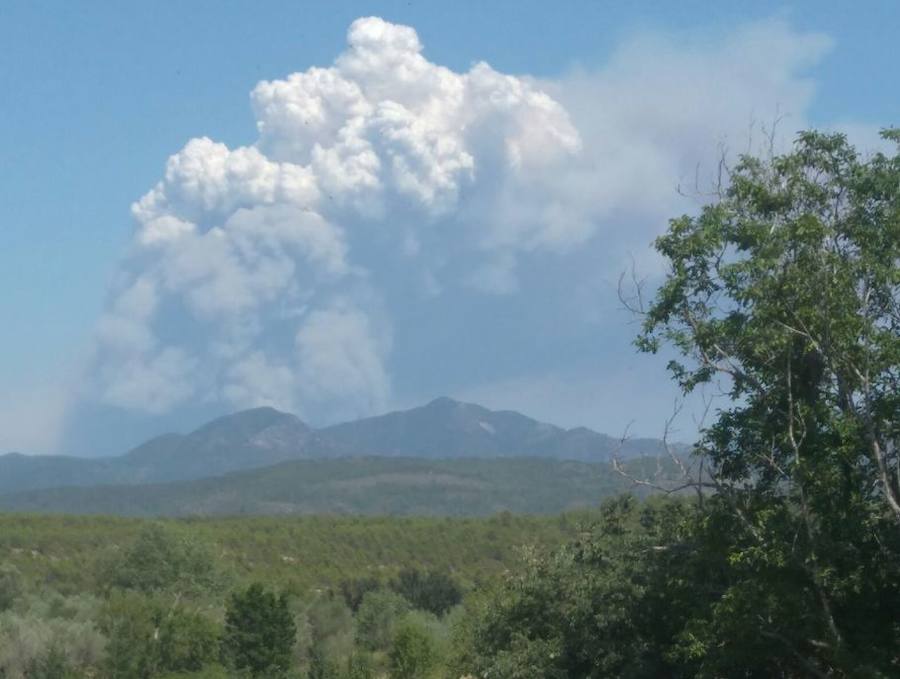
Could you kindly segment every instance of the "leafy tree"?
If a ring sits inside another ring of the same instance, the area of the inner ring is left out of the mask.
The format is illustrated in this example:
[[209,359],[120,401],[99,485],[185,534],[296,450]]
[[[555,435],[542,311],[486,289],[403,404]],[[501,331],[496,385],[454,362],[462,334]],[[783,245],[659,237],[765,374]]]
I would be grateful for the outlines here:
[[358,578],[342,580],[339,587],[345,602],[354,614],[358,611],[364,597],[368,593],[380,589],[382,585],[381,581],[375,577],[364,577]]
[[56,646],[51,646],[38,658],[30,662],[25,674],[28,679],[77,679],[78,675],[69,662],[66,655],[61,649]]
[[391,588],[409,601],[414,608],[431,612],[438,616],[442,615],[462,601],[462,589],[451,576],[441,572],[432,571],[426,573],[410,568],[402,570],[391,584]]
[[348,658],[346,671],[342,674],[342,679],[374,679],[375,675],[371,660],[367,654],[358,652],[354,652]]
[[186,672],[197,672],[219,658],[220,627],[216,623],[201,613],[176,608],[168,613],[159,630],[160,667],[167,671]]
[[310,663],[316,654],[322,661],[319,665],[328,677],[336,674],[346,658],[354,649],[354,623],[351,611],[345,604],[341,597],[327,594],[323,596],[318,596],[309,602],[304,612],[309,625],[304,636],[309,643]]
[[217,625],[202,614],[185,609],[181,604],[170,604],[167,599],[155,598],[128,592],[112,594],[101,619],[101,625],[108,638],[107,655],[107,673],[110,678],[136,679],[153,677],[162,672],[196,672],[219,658],[219,630]]
[[392,679],[424,679],[434,667],[438,657],[436,643],[427,630],[413,620],[408,619],[401,622],[397,627],[389,654],[389,660]]
[[285,594],[277,595],[258,583],[254,583],[244,590],[235,592],[229,600],[226,612],[226,628],[223,640],[223,651],[236,669],[250,671],[253,676],[272,677],[284,675],[291,667],[292,653],[296,638],[296,626]]
[[[670,485],[634,478],[668,492],[694,490],[694,499],[651,505],[638,512],[625,500],[605,506],[599,524],[551,556],[532,556],[525,571],[475,605],[457,628],[455,669],[500,679],[526,676],[823,677],[888,677],[900,668],[900,446],[900,155],[860,158],[841,135],[802,133],[791,153],[766,159],[744,157],[729,174],[726,190],[697,216],[677,218],[656,244],[671,270],[649,307],[636,306],[645,316],[638,347],[652,352],[671,344],[681,356],[669,364],[675,379],[686,392],[721,378],[730,394],[688,459],[671,450],[671,462],[684,478]],[[885,137],[900,143],[900,132],[887,132]]]
[[684,559],[695,554],[694,550],[675,549],[691,511],[683,500],[641,507],[628,495],[603,504],[600,519],[583,528],[578,540],[549,555],[533,551],[525,555],[524,568],[487,595],[468,603],[468,614],[455,624],[453,668],[461,675],[468,673],[505,679],[532,677],[641,677],[670,675],[675,667],[665,658],[668,644],[694,610],[700,582]]
[[[668,343],[682,355],[669,366],[684,391],[724,378],[731,401],[721,408],[699,442],[691,484],[701,495],[712,490],[707,521],[730,525],[732,538],[724,547],[734,576],[705,617],[694,621],[682,634],[682,657],[695,659],[702,674],[728,674],[747,660],[734,650],[767,647],[767,654],[753,664],[771,675],[891,673],[900,665],[900,629],[895,611],[900,610],[900,306],[900,154],[861,158],[842,135],[802,133],[791,153],[766,159],[743,157],[730,174],[727,190],[697,216],[677,218],[657,244],[671,271],[646,312],[638,347],[651,353]],[[884,139],[900,143],[900,131],[887,131]]]
[[108,586],[148,593],[164,591],[173,591],[180,595],[194,595],[202,593],[219,591],[223,583],[222,575],[216,567],[216,562],[211,553],[199,543],[182,537],[161,524],[153,523],[142,529],[132,544],[106,564],[104,580]]
[[334,664],[328,656],[324,641],[315,634],[309,650],[309,659],[307,675],[308,679],[336,679],[338,673]]
[[356,627],[356,643],[362,648],[370,651],[387,650],[392,641],[397,621],[408,611],[410,606],[405,598],[389,590],[377,590],[368,593],[364,596],[355,619]]

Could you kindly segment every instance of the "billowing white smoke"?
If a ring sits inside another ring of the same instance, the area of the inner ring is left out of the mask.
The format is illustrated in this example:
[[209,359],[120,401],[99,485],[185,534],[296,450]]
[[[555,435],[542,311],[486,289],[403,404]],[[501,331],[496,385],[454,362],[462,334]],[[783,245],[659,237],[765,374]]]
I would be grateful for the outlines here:
[[[565,422],[579,380],[588,380],[591,394],[607,385],[623,412],[596,424],[612,429],[644,410],[655,424],[668,414],[670,399],[662,390],[654,407],[643,390],[625,390],[608,380],[621,366],[631,334],[612,308],[610,288],[628,251],[648,263],[648,244],[672,215],[696,207],[675,191],[678,181],[692,183],[696,167],[716,168],[718,140],[743,151],[751,118],[768,122],[778,106],[789,115],[785,137],[802,128],[814,85],[802,72],[821,58],[830,42],[822,35],[797,33],[778,20],[740,27],[722,39],[685,45],[659,34],[626,41],[601,68],[544,82],[501,74],[482,62],[461,74],[426,61],[414,29],[364,17],[349,27],[348,47],[332,64],[257,85],[250,96],[259,134],[251,146],[232,149],[207,138],[194,139],[168,160],[163,179],[132,207],[137,230],[101,320],[81,402],[159,415],[197,404],[212,411],[267,404],[296,412],[315,423],[368,414],[392,404],[392,381],[413,400],[454,385],[458,394],[470,386],[491,406],[531,408],[521,395],[539,393],[536,415]],[[594,343],[601,324],[606,333],[607,352]],[[580,370],[592,365],[603,378]]]
[[392,332],[374,264],[405,267],[425,295],[458,284],[502,293],[515,289],[518,254],[542,249],[563,250],[590,236],[590,215],[563,204],[554,178],[580,153],[580,138],[563,107],[531,83],[497,72],[481,62],[462,75],[426,61],[414,29],[364,17],[350,26],[347,49],[330,68],[312,68],[281,80],[259,83],[251,95],[260,138],[251,146],[232,149],[207,138],[193,139],[168,161],[163,179],[132,207],[137,227],[131,252],[116,281],[108,308],[98,326],[90,396],[108,405],[160,414],[187,402],[226,403],[238,408],[269,403],[319,420],[367,413],[384,407],[391,393],[387,365]]

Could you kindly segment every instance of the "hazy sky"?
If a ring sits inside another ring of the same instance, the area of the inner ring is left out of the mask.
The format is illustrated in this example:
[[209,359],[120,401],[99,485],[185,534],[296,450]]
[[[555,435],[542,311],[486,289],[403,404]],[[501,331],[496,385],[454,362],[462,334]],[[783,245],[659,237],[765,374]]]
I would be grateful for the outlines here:
[[709,178],[722,147],[735,154],[760,141],[759,127],[779,116],[785,139],[808,125],[843,130],[865,149],[876,147],[878,128],[900,122],[900,81],[894,51],[900,4],[893,2],[728,3],[494,2],[217,2],[0,2],[0,451],[110,453],[164,430],[189,428],[211,415],[263,404],[290,410],[316,425],[416,404],[443,394],[527,413],[563,425],[584,424],[617,435],[630,420],[637,434],[657,435],[675,397],[661,360],[636,355],[630,343],[636,328],[615,299],[615,281],[631,260],[652,282],[663,270],[648,246],[670,218],[699,206],[676,189]]

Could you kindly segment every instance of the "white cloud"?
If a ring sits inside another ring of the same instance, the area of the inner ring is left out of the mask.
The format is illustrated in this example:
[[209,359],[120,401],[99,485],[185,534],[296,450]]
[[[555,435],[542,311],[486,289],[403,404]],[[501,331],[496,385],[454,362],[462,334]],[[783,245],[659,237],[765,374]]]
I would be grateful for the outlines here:
[[[503,74],[480,62],[461,74],[428,61],[415,30],[371,17],[354,21],[347,34],[348,47],[332,64],[257,84],[250,97],[259,139],[235,150],[205,137],[191,140],[168,160],[162,180],[133,206],[136,235],[97,330],[91,377],[95,399],[117,406],[160,413],[191,400],[242,406],[272,403],[321,420],[382,410],[391,401],[391,364],[403,370],[403,356],[392,359],[390,338],[409,329],[394,326],[398,311],[415,299],[433,305],[431,313],[469,313],[464,303],[442,303],[481,292],[511,296],[523,293],[522,281],[551,272],[570,282],[576,296],[583,281],[572,278],[591,260],[591,274],[618,268],[627,250],[642,258],[667,217],[693,207],[674,190],[678,182],[693,181],[695,167],[714,168],[720,141],[742,151],[751,118],[766,122],[779,106],[795,129],[801,127],[815,88],[805,72],[830,46],[825,36],[798,33],[781,20],[753,24],[698,46],[658,34],[626,41],[605,65],[546,82]],[[504,332],[488,318],[466,319],[466,331]]]
[[159,414],[184,403],[196,395],[199,377],[197,373],[198,360],[182,349],[174,347],[166,347],[157,352],[134,355],[104,366],[97,375],[103,400],[111,405],[127,409],[142,410],[152,414]]
[[390,383],[385,367],[385,360],[390,348],[390,338],[386,331],[374,327],[368,315],[350,304],[339,303],[311,312],[296,334],[296,343],[299,371],[297,377],[300,392],[307,402],[325,404],[336,414],[346,417],[362,416],[383,410],[387,405],[390,394]]

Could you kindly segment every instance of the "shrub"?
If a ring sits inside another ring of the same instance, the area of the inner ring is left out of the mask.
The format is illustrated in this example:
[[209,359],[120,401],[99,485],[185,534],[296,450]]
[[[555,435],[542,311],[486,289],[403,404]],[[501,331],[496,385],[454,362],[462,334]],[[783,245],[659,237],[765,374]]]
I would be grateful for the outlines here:
[[442,615],[462,600],[462,589],[451,576],[444,573],[434,572],[423,573],[415,569],[405,569],[399,573],[398,577],[392,582],[391,587],[402,596],[415,608],[431,612],[438,616]]
[[5,564],[0,566],[0,613],[9,609],[21,595],[23,591],[23,581],[21,573],[15,566]]
[[226,627],[223,643],[223,651],[235,668],[241,670],[246,669],[254,676],[272,677],[283,676],[291,666],[293,649],[296,639],[296,626],[285,594],[278,595],[268,590],[261,584],[255,582],[245,590],[234,593],[229,600],[226,615]]
[[401,596],[393,591],[385,590],[380,590],[367,593],[364,597],[356,617],[356,643],[364,649],[371,651],[387,650],[392,642],[397,622],[409,609],[409,603]]
[[412,619],[407,618],[398,624],[389,654],[389,660],[392,679],[423,679],[435,666],[438,654],[436,644],[430,633],[422,626]]

